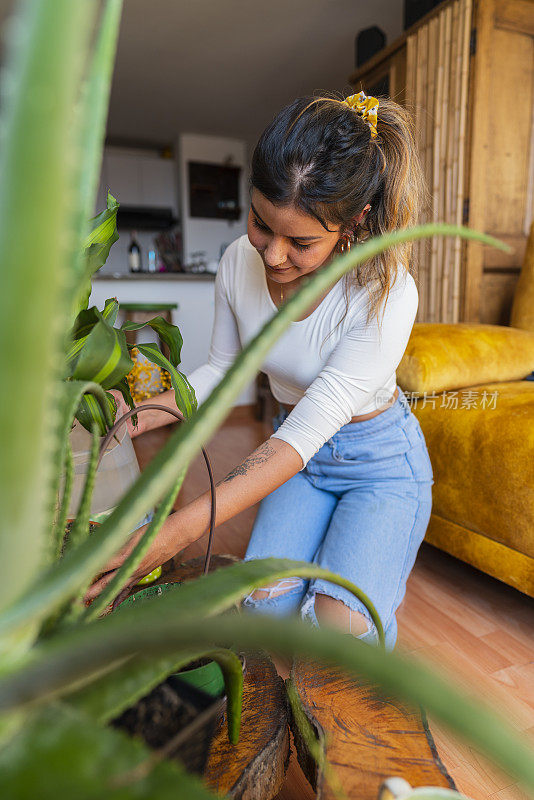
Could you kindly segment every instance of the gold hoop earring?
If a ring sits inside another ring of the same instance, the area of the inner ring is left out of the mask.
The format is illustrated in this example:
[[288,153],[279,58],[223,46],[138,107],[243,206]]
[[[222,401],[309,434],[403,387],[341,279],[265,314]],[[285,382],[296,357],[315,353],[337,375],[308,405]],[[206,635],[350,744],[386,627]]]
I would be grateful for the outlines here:
[[346,234],[340,238],[339,243],[339,253],[342,254],[350,252],[352,242],[355,240],[353,234]]

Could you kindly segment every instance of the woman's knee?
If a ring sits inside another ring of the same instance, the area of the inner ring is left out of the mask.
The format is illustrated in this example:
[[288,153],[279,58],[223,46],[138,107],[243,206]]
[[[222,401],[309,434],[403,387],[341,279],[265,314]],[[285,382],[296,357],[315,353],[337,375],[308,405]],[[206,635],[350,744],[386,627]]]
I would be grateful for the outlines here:
[[314,604],[316,617],[319,623],[326,624],[338,628],[355,636],[360,636],[369,632],[374,628],[373,623],[362,613],[356,610],[351,609],[342,601],[328,595],[319,593],[315,595],[315,600]]

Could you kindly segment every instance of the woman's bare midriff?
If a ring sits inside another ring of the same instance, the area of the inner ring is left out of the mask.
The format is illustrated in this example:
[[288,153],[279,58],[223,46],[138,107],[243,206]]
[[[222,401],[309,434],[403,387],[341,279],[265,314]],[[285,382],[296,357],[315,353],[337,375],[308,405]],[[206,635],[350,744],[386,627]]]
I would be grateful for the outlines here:
[[[396,400],[398,396],[399,392],[398,387],[397,387],[391,399],[385,404],[380,408],[366,414],[356,416],[352,417],[349,423],[359,422],[370,419],[376,416],[389,408]],[[281,404],[283,408],[285,408],[289,413],[295,406],[293,405],[285,404]]]

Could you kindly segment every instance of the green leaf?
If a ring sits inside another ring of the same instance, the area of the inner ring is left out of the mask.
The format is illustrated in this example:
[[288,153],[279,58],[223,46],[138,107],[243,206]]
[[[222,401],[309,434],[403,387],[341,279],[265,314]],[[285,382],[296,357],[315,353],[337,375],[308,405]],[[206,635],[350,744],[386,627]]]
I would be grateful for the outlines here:
[[156,344],[136,344],[137,349],[150,361],[156,364],[167,371],[170,377],[173,390],[174,388],[176,404],[186,419],[190,418],[197,407],[197,404],[193,389],[186,376],[177,370],[161,352]]
[[[104,143],[112,74],[116,51],[123,0],[105,0],[101,5],[102,11],[95,37],[95,44],[86,79],[82,89],[80,102],[76,108],[76,118],[78,125],[79,165],[75,202],[75,226],[77,233],[77,243],[71,257],[72,279],[69,295],[72,299],[69,305],[73,307],[72,319],[78,311],[87,307],[91,286],[91,265],[87,264],[86,253],[81,244],[92,226],[87,222],[94,209]],[[108,192],[107,209],[113,217],[115,200]]]
[[81,689],[74,692],[69,696],[68,702],[101,723],[107,723],[148,693],[171,674],[180,670],[190,663],[203,657],[206,653],[206,648],[197,648],[187,652],[183,650],[172,655],[156,657],[152,654],[142,654],[100,677]]
[[[6,709],[28,701],[46,687],[63,690],[90,670],[96,673],[118,660],[149,652],[155,657],[203,646],[231,644],[241,650],[262,649],[299,657],[317,658],[379,685],[386,693],[416,706],[421,706],[435,719],[440,721],[487,755],[495,763],[530,789],[534,789],[534,754],[511,727],[504,715],[497,714],[471,695],[457,689],[415,658],[385,652],[358,639],[325,627],[318,630],[304,621],[253,614],[225,615],[206,617],[180,612],[178,603],[174,615],[163,613],[161,606],[173,593],[158,598],[158,603],[148,603],[134,614],[128,609],[119,615],[112,615],[57,637],[35,651],[32,661],[0,682],[0,707]],[[198,592],[208,581],[203,578],[196,582]]]
[[74,323],[71,333],[72,340],[76,340],[88,336],[97,322],[103,319],[107,321],[109,325],[114,326],[117,318],[119,308],[119,304],[116,298],[111,298],[105,301],[104,309],[100,311],[94,306],[80,311]]
[[91,427],[92,438],[90,456],[82,494],[76,514],[76,516],[65,544],[65,551],[67,552],[77,546],[89,536],[90,515],[92,498],[98,462],[100,440],[99,435],[98,425],[94,424]]
[[65,462],[69,445],[69,436],[76,413],[82,399],[86,396],[90,396],[99,408],[108,425],[112,424],[111,410],[104,391],[100,385],[91,382],[75,381],[63,381],[58,384],[61,392],[58,404],[59,412],[54,439],[56,443],[56,450],[52,457],[56,468],[54,475],[55,480],[50,489],[50,525],[52,533],[48,543],[48,561],[56,561],[58,553],[58,547],[62,541],[64,532],[64,524],[61,524],[61,519],[54,521],[58,497],[62,466]]
[[133,363],[129,355],[124,333],[110,325],[103,319],[96,323],[84,344],[79,354],[73,373],[73,379],[91,381],[101,384],[105,389],[113,388],[132,369]]
[[177,761],[156,762],[150,750],[137,739],[128,736],[121,731],[97,724],[89,717],[68,705],[55,704],[36,714],[0,753],[0,792],[3,797],[21,800],[64,800],[74,797],[78,800],[94,800],[99,797],[114,800],[133,800],[137,798],[145,800],[213,800],[213,795],[201,785],[200,780],[188,774]]
[[82,546],[41,578],[9,611],[0,622],[0,631],[7,632],[18,626],[23,626],[35,616],[46,616],[101,570],[117,549],[122,546],[139,519],[170,490],[176,478],[177,471],[186,468],[224,419],[233,402],[257,372],[270,348],[293,320],[298,318],[324,290],[332,285],[345,273],[386,249],[405,242],[443,234],[476,240],[507,250],[511,248],[492,237],[463,227],[441,224],[429,224],[420,227],[395,231],[367,241],[314,274],[303,285],[262,328],[240,353],[225,376],[192,417],[178,427],[93,537],[89,549]]
[[105,262],[112,244],[119,239],[116,227],[116,215],[120,204],[108,191],[107,200],[107,208],[90,220],[91,228],[83,244],[87,261],[86,268],[86,274],[92,275],[101,268]]
[[[240,659],[232,650],[210,647],[159,658],[150,657],[145,655],[131,660],[112,672],[105,675],[69,697],[69,703],[80,709],[98,721],[104,723],[108,722],[130,707],[173,673],[177,673],[193,661],[208,658],[217,662],[223,673],[227,698],[227,720],[229,741],[237,745],[240,730],[243,687],[243,673]],[[157,597],[148,602],[159,602]]]
[[116,226],[116,217],[119,204],[113,196],[108,191],[107,202],[107,209],[90,220],[91,229],[84,242],[84,280],[78,296],[76,311],[77,312],[87,307],[91,290],[91,276],[105,264],[112,245],[118,240],[119,236]]
[[[126,377],[118,382],[113,388],[121,392],[123,398],[126,403],[131,410],[135,407],[135,403],[133,399],[131,394],[129,385]],[[138,419],[137,414],[131,417],[132,422],[135,427],[137,427]]]
[[71,497],[74,475],[74,465],[72,449],[69,442],[67,442],[66,451],[65,466],[64,470],[65,476],[63,492],[59,512],[54,528],[55,534],[54,539],[55,559],[60,557],[68,515],[69,506]]
[[183,343],[182,337],[178,327],[171,324],[160,315],[145,323],[136,323],[127,321],[122,324],[121,329],[125,331],[136,331],[148,326],[157,333],[159,337],[169,347],[170,360],[173,366],[177,367],[181,359],[181,350]]
[[99,437],[105,436],[109,428],[106,421],[110,416],[114,420],[117,409],[117,405],[114,396],[107,391],[105,394],[109,408],[109,414],[105,415],[100,405],[92,395],[84,395],[76,412],[76,418],[85,429],[91,432],[93,424],[97,426]]
[[63,299],[70,252],[77,243],[72,224],[72,191],[76,161],[72,115],[89,46],[96,4],[56,0],[52,2],[17,3],[1,74],[0,101],[0,372],[4,389],[0,396],[0,502],[4,530],[10,533],[0,537],[0,609],[27,590],[41,568],[50,529],[49,487],[54,480],[51,453],[54,449],[52,438],[57,420],[57,375],[60,362],[61,331],[68,329],[67,315]]

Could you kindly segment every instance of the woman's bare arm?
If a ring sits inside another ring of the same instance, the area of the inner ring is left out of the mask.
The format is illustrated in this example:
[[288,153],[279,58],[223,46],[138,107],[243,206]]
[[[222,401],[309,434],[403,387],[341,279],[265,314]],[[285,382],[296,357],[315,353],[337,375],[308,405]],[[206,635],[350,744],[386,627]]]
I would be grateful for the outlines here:
[[[302,458],[292,446],[280,439],[270,438],[264,442],[216,485],[216,513],[215,526],[219,525],[258,502],[288,480],[302,468]],[[211,509],[211,497],[209,490],[168,517],[139,567],[128,582],[134,583],[203,535],[209,526]],[[133,535],[125,546],[106,566],[106,574],[91,587],[85,597],[87,603],[100,593],[146,530],[145,525]]]

